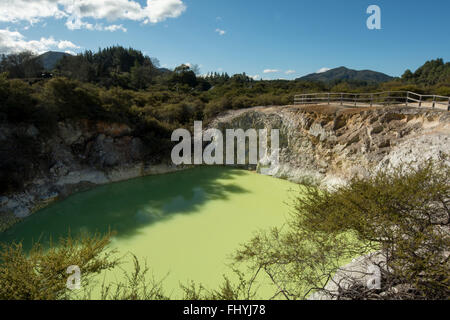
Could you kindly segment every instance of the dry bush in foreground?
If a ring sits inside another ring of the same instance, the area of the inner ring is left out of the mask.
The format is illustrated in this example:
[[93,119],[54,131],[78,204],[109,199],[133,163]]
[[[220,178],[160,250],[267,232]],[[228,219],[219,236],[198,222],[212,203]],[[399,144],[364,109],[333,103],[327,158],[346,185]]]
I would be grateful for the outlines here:
[[[349,184],[334,191],[324,191],[310,186],[297,198],[289,225],[285,230],[274,229],[269,232],[260,233],[241,249],[236,256],[236,261],[249,263],[252,274],[264,274],[270,278],[276,290],[273,296],[288,299],[301,299],[309,297],[312,292],[319,293],[322,298],[335,299],[450,299],[450,266],[449,262],[450,244],[450,169],[447,164],[430,161],[417,167],[403,166],[388,172],[380,172],[370,179],[353,179]],[[372,289],[366,286],[366,281],[371,272],[351,265],[350,272],[340,269],[346,263],[359,256],[366,256],[363,262],[377,266],[381,273],[381,287]],[[367,255],[375,252],[379,254]]]
[[71,298],[73,293],[66,286],[68,277],[67,270],[69,266],[78,266],[82,271],[81,283],[82,287],[88,287],[94,275],[113,268],[118,264],[118,260],[113,257],[114,251],[106,250],[110,240],[110,235],[103,236],[96,235],[92,236],[84,236],[79,239],[74,239],[70,237],[63,239],[56,245],[50,244],[50,248],[45,248],[39,243],[34,244],[30,252],[25,252],[21,243],[1,244],[0,249],[0,300],[46,300],[67,299]]

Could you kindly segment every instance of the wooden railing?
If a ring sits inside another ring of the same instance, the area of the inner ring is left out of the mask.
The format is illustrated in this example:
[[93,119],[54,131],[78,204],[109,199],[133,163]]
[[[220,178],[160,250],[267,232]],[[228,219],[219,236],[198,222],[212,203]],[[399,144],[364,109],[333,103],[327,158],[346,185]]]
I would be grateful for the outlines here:
[[423,95],[408,91],[386,91],[388,92],[365,93],[323,93],[301,94],[294,97],[294,105],[329,104],[335,104],[355,106],[378,106],[401,105],[417,107],[445,108],[450,112],[450,97],[435,95]]

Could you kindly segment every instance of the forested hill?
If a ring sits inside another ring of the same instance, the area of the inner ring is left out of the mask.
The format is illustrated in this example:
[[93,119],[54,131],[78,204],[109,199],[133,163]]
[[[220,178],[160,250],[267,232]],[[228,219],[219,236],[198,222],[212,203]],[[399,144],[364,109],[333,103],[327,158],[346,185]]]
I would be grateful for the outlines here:
[[62,52],[59,52],[49,51],[37,57],[37,59],[41,61],[42,65],[42,66],[46,71],[50,71],[55,68],[57,64],[62,58],[66,56],[70,56],[70,54]]
[[298,79],[298,80],[327,82],[327,83],[339,81],[363,81],[371,83],[378,83],[387,82],[393,80],[393,77],[386,75],[386,74],[369,70],[364,70],[360,71],[349,69],[345,67],[341,67],[333,69],[320,73],[313,73]]
[[450,62],[444,63],[443,59],[435,59],[437,60],[428,61],[414,72],[408,69],[402,76],[402,80],[409,83],[424,85],[434,85],[442,83],[450,84]]

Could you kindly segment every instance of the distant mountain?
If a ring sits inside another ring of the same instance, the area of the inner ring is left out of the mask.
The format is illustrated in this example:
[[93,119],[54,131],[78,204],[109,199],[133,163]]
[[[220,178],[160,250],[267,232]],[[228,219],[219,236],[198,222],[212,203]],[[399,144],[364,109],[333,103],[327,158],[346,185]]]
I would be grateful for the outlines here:
[[162,74],[171,73],[172,71],[172,70],[165,68],[157,68],[160,73]]
[[49,51],[37,57],[41,60],[41,61],[45,70],[50,71],[54,68],[59,61],[65,56],[70,56],[70,54],[62,52],[57,52]]
[[346,80],[363,81],[380,83],[389,81],[394,78],[383,73],[373,71],[369,70],[364,70],[360,71],[349,69],[345,67],[341,67],[333,69],[320,73],[314,73],[297,79],[297,80],[318,81],[327,82],[331,82],[339,80]]

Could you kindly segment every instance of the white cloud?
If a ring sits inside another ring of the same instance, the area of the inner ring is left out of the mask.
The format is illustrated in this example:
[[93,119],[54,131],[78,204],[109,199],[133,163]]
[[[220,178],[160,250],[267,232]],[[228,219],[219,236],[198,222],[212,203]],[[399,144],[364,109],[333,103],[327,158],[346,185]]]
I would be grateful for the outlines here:
[[281,71],[277,69],[266,69],[262,72],[265,74],[272,73],[277,73]]
[[318,73],[323,73],[328,71],[332,69],[328,68],[324,67],[325,68],[322,68],[315,72]]
[[59,41],[58,45],[57,45],[59,49],[73,49],[80,48],[74,44],[70,41],[64,40],[60,41]]
[[124,30],[123,25],[113,25],[104,27],[100,24],[94,24],[83,21],[87,19],[99,20],[104,19],[108,21],[125,20],[139,21],[145,24],[161,22],[169,18],[175,18],[179,16],[186,10],[186,6],[182,0],[147,0],[146,5],[142,6],[137,0],[76,0],[20,0],[8,1],[2,0],[0,3],[0,22],[15,22],[26,21],[32,24],[46,18],[62,19],[66,19],[66,26],[70,29],[77,29],[84,28],[90,30],[104,30],[111,31]]
[[25,37],[21,33],[17,31],[11,31],[8,29],[0,29],[0,53],[3,54],[14,53],[24,51],[31,51],[37,53],[42,53],[50,50],[57,49],[63,50],[66,49],[76,49],[80,47],[71,42],[66,40],[56,40],[52,37],[46,38],[43,37],[38,40],[31,40],[27,41]]
[[221,36],[226,34],[226,31],[218,28],[214,31],[217,32],[220,36],[221,34]]
[[27,21],[31,23],[35,23],[44,18],[53,17],[57,19],[60,19],[68,15],[58,7],[59,1],[45,0],[37,0],[33,1],[25,0],[16,0],[14,1],[0,1],[0,21],[5,22],[10,22]]
[[119,25],[110,25],[106,27],[104,27],[104,30],[112,32],[114,32],[118,30],[120,30],[124,32],[127,32],[127,29],[121,24]]
[[294,74],[297,72],[294,70],[289,70],[285,71],[286,76],[287,75]]
[[186,5],[180,0],[147,0],[147,6],[144,10],[148,18],[144,23],[150,22],[153,23],[157,23],[165,20],[168,18],[175,18],[181,15],[186,9]]
[[66,25],[67,29],[73,30],[86,29],[92,31],[107,31],[114,32],[119,30],[125,32],[127,32],[127,30],[122,24],[118,25],[113,25],[103,26],[103,24],[99,23],[93,24],[82,21],[79,19],[77,20],[67,20]]
[[260,75],[255,75],[251,76],[253,75],[249,75],[247,76],[253,79],[253,80],[257,80],[261,79]]

